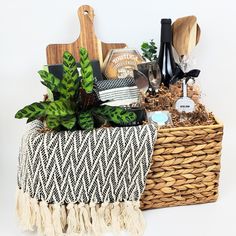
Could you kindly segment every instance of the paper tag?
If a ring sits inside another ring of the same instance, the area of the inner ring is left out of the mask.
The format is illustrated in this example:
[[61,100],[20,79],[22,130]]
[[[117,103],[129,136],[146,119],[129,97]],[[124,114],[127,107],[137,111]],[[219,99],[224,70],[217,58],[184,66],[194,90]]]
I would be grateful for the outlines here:
[[180,112],[187,112],[185,113],[193,112],[195,109],[195,104],[193,100],[188,97],[181,97],[183,98],[178,99],[175,105],[176,110],[178,110]]

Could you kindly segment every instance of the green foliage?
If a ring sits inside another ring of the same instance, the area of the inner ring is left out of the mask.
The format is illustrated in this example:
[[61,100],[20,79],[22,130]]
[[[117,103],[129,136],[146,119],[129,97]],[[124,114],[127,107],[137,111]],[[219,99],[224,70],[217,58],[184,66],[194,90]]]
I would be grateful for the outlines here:
[[155,43],[152,39],[149,43],[147,42],[143,42],[142,46],[141,44],[141,49],[143,53],[143,55],[142,53],[144,59],[149,59],[147,60],[152,61],[157,60],[157,48]]
[[86,112],[81,112],[78,117],[78,121],[81,128],[85,130],[92,130],[94,127],[94,119],[91,112],[89,111],[84,111]]
[[63,116],[72,115],[76,112],[72,109],[70,102],[70,101],[63,99],[59,99],[61,100],[54,101],[49,104],[46,110],[46,115],[53,116]]
[[50,115],[48,117],[47,115],[46,121],[48,128],[53,129],[57,129],[60,125],[69,130],[70,130],[74,127],[76,122],[76,118],[75,115],[60,116],[56,116]]
[[74,96],[79,87],[79,73],[77,69],[77,65],[75,59],[69,52],[65,52],[63,56],[63,78],[61,82],[60,90],[59,91],[62,98],[68,99]]
[[37,102],[27,106],[17,112],[15,117],[19,119],[24,118],[28,118],[27,123],[39,118],[43,118],[46,122],[48,128],[52,129],[61,130],[61,129],[72,130],[76,129],[91,130],[99,123],[96,119],[101,117],[108,121],[118,125],[124,125],[136,120],[136,116],[134,112],[129,112],[120,107],[100,106],[101,102],[99,100],[93,87],[94,85],[93,71],[88,55],[87,50],[81,47],[80,52],[80,60],[82,80],[80,80],[75,59],[69,52],[65,52],[63,56],[63,77],[61,81],[49,72],[42,70],[38,72],[43,81],[42,82],[49,90],[49,91],[58,95],[54,101]]
[[41,70],[38,72],[41,77],[44,80],[40,82],[47,87],[53,92],[58,92],[59,87],[60,83],[60,80],[57,78],[52,74],[44,70]]
[[87,50],[85,48],[81,48],[80,51],[80,61],[81,67],[82,81],[82,87],[87,93],[91,93],[93,90],[93,85],[94,81],[93,74],[93,70],[89,59]]
[[113,107],[109,106],[105,105],[107,106],[101,106],[97,108],[94,109],[95,114],[99,115],[106,118],[107,120],[119,125],[123,124],[127,124],[136,120],[137,118],[135,113],[134,112],[130,112],[120,107]]
[[47,116],[46,121],[46,125],[47,123],[48,128],[52,129],[56,129],[60,124],[60,119],[58,117],[52,116]]
[[49,104],[48,102],[35,102],[30,105],[26,106],[22,109],[17,112],[15,116],[15,118],[20,119],[25,118],[29,118],[31,121],[40,117],[44,116],[47,108],[48,108]]
[[74,115],[67,115],[69,116],[62,117],[61,120],[61,125],[65,127],[66,129],[70,130],[75,126],[76,122],[76,116]]

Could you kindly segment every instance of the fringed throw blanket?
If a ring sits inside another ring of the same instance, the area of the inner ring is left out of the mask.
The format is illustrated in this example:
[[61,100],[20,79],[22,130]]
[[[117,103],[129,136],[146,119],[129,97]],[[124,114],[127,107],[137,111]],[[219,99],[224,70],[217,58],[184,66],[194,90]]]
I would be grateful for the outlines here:
[[113,128],[102,128],[91,131],[57,132],[50,132],[42,133],[43,124],[39,121],[31,122],[29,129],[23,137],[19,156],[17,202],[17,213],[21,224],[25,230],[38,230],[41,235],[51,236],[64,235],[101,235],[110,229],[117,235],[122,230],[127,230],[132,235],[142,235],[144,227],[143,217],[139,207],[139,200],[144,189],[146,177],[150,166],[152,154],[157,133],[156,128],[151,125],[147,125],[135,127]]

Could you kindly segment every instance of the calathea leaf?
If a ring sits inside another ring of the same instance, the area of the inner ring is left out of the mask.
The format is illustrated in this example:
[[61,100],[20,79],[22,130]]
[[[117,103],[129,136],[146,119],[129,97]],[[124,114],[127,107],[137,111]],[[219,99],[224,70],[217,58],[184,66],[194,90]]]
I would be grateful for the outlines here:
[[60,122],[59,117],[55,116],[47,116],[46,121],[46,125],[47,123],[48,128],[53,129],[57,128],[60,124]]
[[65,128],[69,130],[73,128],[76,122],[76,117],[73,115],[69,115],[67,116],[62,116],[64,117],[56,116],[47,116],[46,121],[48,128],[53,129],[57,128],[61,125],[65,127]]
[[26,123],[28,124],[29,123],[35,120],[34,118],[28,118]]
[[59,100],[51,102],[47,108],[46,113],[47,115],[52,116],[62,116],[73,115],[75,113],[71,106],[70,101],[68,100],[63,99],[59,99]]
[[91,93],[93,89],[94,79],[93,75],[93,71],[89,58],[87,50],[84,48],[80,48],[80,63],[81,67],[82,83],[82,87],[87,93]]
[[79,87],[79,73],[77,69],[77,65],[74,57],[68,52],[64,52],[63,59],[63,78],[61,82],[60,91],[59,90],[61,97],[66,98],[66,99],[74,96]]
[[39,117],[45,116],[46,112],[47,107],[48,109],[49,103],[47,102],[36,102],[29,105],[20,110],[16,113],[15,118],[19,119],[24,118],[29,118],[31,121],[38,118]]
[[64,117],[63,118],[62,116],[60,121],[61,125],[62,125],[66,128],[70,130],[74,127],[76,122],[76,118],[75,115],[69,115]]
[[52,92],[58,92],[60,84],[60,79],[59,79],[52,74],[44,70],[41,70],[38,72],[42,79],[43,79],[42,84],[49,88]]
[[99,107],[94,109],[94,112],[98,115],[100,115],[104,117],[109,121],[111,121],[115,123],[116,124],[127,124],[136,120],[137,118],[136,114],[134,112],[130,112],[124,109],[125,108],[117,107],[105,106],[101,106]]
[[82,112],[80,113],[78,118],[78,122],[81,128],[85,130],[92,130],[94,127],[94,120],[92,115],[91,112],[87,111],[88,112]]

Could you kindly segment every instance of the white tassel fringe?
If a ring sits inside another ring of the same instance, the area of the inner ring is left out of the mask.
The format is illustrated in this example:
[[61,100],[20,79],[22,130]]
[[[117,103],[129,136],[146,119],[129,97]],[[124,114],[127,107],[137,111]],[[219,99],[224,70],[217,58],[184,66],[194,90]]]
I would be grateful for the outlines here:
[[88,204],[80,203],[79,204],[71,203],[65,206],[57,203],[53,204],[49,204],[43,201],[39,201],[36,199],[30,197],[29,194],[25,193],[21,190],[17,190],[17,195],[16,210],[19,221],[24,230],[28,230],[32,231],[37,229],[40,235],[51,236],[60,236],[65,235],[82,236],[86,234],[97,236],[101,236],[110,229],[111,229],[115,236],[120,235],[121,231],[124,230],[128,231],[133,236],[139,236],[143,235],[145,226],[144,219],[141,211],[139,208],[139,201],[130,201],[122,202],[97,204],[93,203]]

